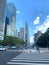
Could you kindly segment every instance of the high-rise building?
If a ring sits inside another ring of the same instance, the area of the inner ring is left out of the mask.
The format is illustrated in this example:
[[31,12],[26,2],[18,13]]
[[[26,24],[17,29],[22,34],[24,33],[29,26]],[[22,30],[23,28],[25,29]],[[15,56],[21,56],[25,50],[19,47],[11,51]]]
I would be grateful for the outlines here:
[[6,0],[0,0],[0,40],[3,40],[4,38],[4,33],[5,27],[5,23],[6,11]]
[[20,28],[20,38],[24,40],[24,28]]
[[16,37],[18,37],[18,30],[16,28]]
[[9,21],[8,17],[6,17],[5,24],[5,31],[4,35],[8,34],[7,33],[7,25],[9,25]]
[[20,32],[18,32],[18,38],[20,38]]
[[28,23],[26,21],[25,26],[25,42],[28,43]]
[[42,34],[41,31],[38,31],[38,32],[34,34],[34,43],[36,43],[38,39]]
[[9,24],[7,24],[7,34],[6,35],[12,36],[16,36],[16,9],[14,4],[12,3],[8,3],[7,5],[6,16],[7,16],[9,20]]

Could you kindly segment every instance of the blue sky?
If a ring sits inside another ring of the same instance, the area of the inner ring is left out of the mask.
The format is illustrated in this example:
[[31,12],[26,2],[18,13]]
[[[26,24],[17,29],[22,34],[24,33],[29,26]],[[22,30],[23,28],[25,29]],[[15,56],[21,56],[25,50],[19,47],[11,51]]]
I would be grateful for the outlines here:
[[38,30],[44,33],[49,26],[49,0],[8,0],[8,2],[10,2],[14,3],[17,11],[15,12],[17,12],[16,17],[16,27],[18,30],[19,32],[20,27],[25,27],[25,23],[27,20],[29,29],[30,36],[30,40],[32,43],[32,41],[34,37],[34,35],[33,37],[34,33],[38,31]]

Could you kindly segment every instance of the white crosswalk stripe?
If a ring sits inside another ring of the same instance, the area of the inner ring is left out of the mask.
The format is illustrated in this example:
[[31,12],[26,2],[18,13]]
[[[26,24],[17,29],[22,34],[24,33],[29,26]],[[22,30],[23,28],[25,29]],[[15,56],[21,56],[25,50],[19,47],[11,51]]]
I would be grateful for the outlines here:
[[[30,58],[19,58],[15,57],[14,60],[34,60]],[[48,61],[49,59],[49,58],[44,58],[46,59],[42,58],[44,59],[40,59],[38,60]],[[35,58],[35,60],[36,60],[36,59]]]
[[[42,65],[45,65],[45,63],[48,63],[49,63],[49,60],[48,62],[49,59],[41,59],[37,60],[33,60],[21,58],[14,59],[13,57],[12,61],[11,59],[9,63],[8,61],[7,64],[9,64],[13,65],[11,64],[16,65],[33,65],[31,64],[37,65],[37,64],[38,62],[39,64],[38,65],[41,65],[41,64],[39,63],[43,63]],[[47,65],[48,65],[49,64],[47,64]]]
[[6,64],[17,65],[49,65],[49,64],[43,64],[31,63],[21,63],[13,62],[9,62]]
[[[17,56],[9,61],[9,62],[7,62],[7,65],[49,65],[49,58],[40,58],[40,59],[34,59],[29,57],[29,54],[28,57],[25,55],[26,57],[22,56],[23,54],[21,54],[21,55]],[[22,57],[21,56],[22,56]]]

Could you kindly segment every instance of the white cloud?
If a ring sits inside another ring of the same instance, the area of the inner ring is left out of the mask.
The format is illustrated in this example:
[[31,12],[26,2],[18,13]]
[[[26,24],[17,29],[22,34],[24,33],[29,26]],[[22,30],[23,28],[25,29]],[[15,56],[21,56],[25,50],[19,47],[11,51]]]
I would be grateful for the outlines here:
[[37,26],[35,32],[40,31],[43,33],[44,33],[49,26],[49,15],[48,15],[45,20],[43,24],[39,26]]
[[37,17],[34,21],[34,25],[39,24],[40,20],[40,17]]
[[16,11],[17,14],[21,13],[21,11]]

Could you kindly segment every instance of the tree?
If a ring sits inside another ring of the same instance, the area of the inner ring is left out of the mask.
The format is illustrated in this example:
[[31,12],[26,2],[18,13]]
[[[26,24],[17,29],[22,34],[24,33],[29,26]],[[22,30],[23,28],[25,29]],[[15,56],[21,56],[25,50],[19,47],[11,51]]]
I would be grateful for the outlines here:
[[0,40],[0,45],[2,45],[2,40]]
[[40,36],[36,43],[37,46],[42,47],[49,47],[49,28],[45,33]]
[[11,36],[4,36],[4,40],[0,40],[0,45],[9,46],[17,46],[24,45],[24,43],[23,39],[21,39]]

